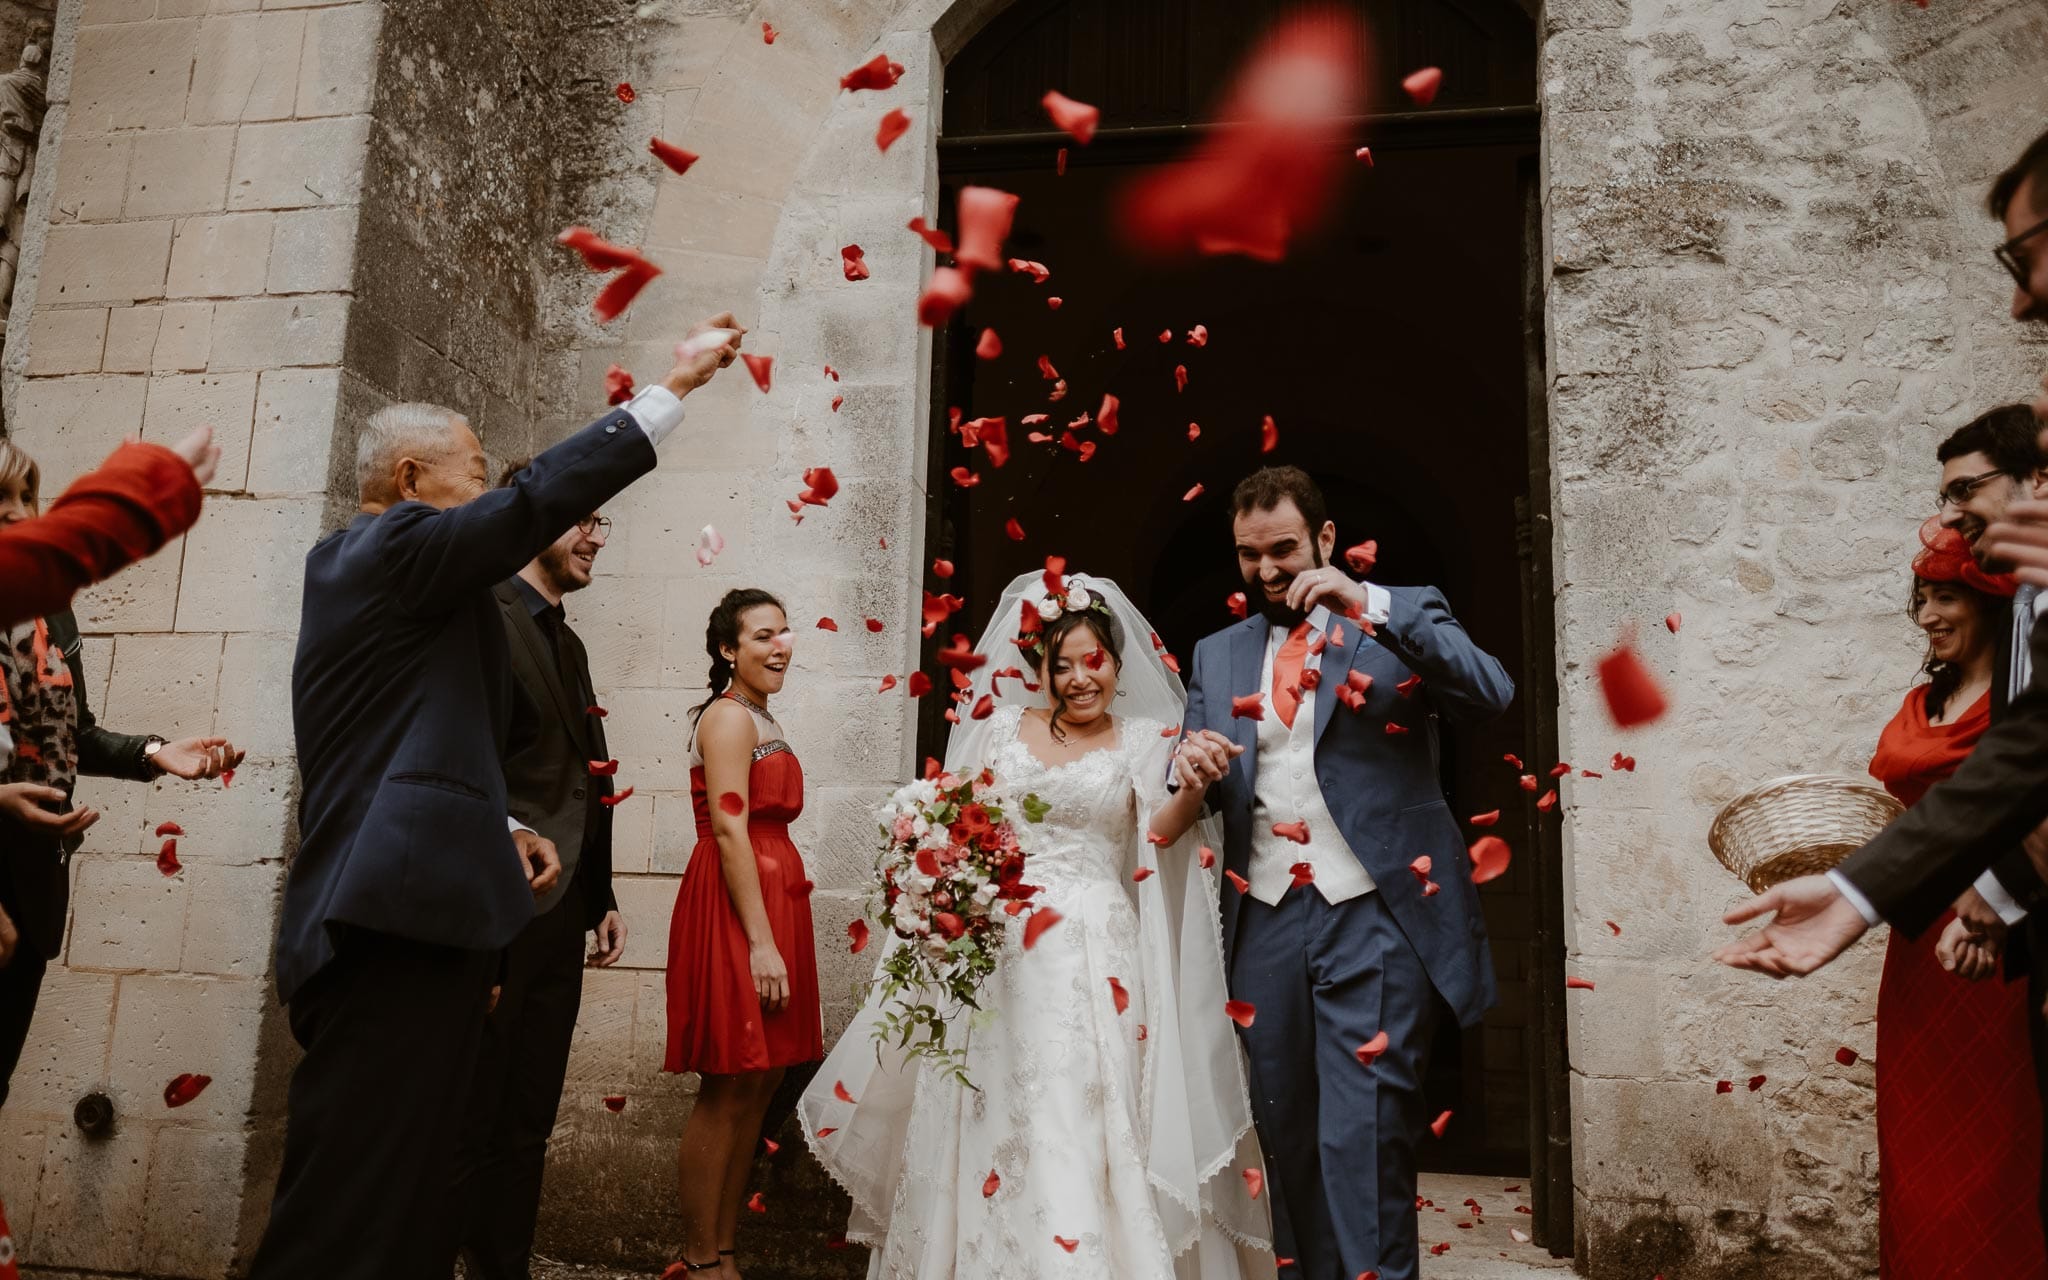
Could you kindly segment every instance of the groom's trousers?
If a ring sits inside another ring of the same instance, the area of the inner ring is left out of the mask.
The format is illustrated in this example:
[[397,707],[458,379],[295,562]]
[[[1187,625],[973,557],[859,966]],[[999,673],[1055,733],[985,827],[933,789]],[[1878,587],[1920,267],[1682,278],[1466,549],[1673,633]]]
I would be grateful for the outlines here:
[[[1244,897],[1229,975],[1233,997],[1257,1006],[1253,1024],[1241,1032],[1250,1058],[1253,1111],[1267,1163],[1278,1255],[1294,1258],[1302,1280],[1349,1280],[1373,1271],[1383,1280],[1414,1280],[1418,1273],[1415,1146],[1426,1122],[1422,1085],[1429,1045],[1446,1008],[1416,953],[1376,891],[1332,905],[1311,887],[1296,887],[1275,907]],[[1390,1046],[1370,1067],[1360,1065],[1355,1051],[1384,1029]]]

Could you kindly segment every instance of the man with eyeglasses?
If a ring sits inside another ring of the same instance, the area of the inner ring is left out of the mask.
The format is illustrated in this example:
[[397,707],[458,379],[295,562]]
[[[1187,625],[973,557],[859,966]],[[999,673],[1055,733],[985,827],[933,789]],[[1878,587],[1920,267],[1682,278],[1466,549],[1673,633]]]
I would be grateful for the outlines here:
[[[565,617],[564,598],[591,585],[596,557],[607,544],[612,522],[594,511],[570,527],[495,591],[507,639],[514,685],[503,767],[510,815],[555,845],[561,864],[560,879],[536,904],[536,916],[505,949],[495,1001],[487,1017],[455,1160],[455,1199],[462,1221],[462,1252],[471,1280],[527,1280],[550,1136],[554,1128],[581,998],[584,966],[611,967],[621,958],[627,934],[612,887],[612,810],[603,800],[614,792],[609,757],[585,647]],[[505,467],[498,484],[507,488],[530,463],[523,458]]]
[[[1720,962],[1778,977],[1809,975],[1829,963],[1880,919],[1915,934],[1929,926],[1958,895],[2048,818],[2048,629],[2037,625],[2048,582],[2048,499],[2012,494],[2001,515],[1983,525],[1973,545],[1981,559],[2006,565],[2037,594],[2016,612],[2020,625],[2032,625],[2029,656],[2034,674],[1957,772],[1827,876],[1808,876],[1784,882],[1725,915],[1730,925],[1771,915],[1769,925],[1718,950]],[[1994,182],[1987,201],[1992,216],[2002,221],[2006,238],[1993,252],[2016,282],[2011,315],[2021,321],[2048,323],[2048,133],[2043,134]],[[2009,464],[1990,459],[1944,482],[1944,516],[1992,488]],[[2032,409],[2036,416],[2048,421],[2048,378]],[[2043,1220],[2048,1223],[2048,1178],[2043,1179]]]

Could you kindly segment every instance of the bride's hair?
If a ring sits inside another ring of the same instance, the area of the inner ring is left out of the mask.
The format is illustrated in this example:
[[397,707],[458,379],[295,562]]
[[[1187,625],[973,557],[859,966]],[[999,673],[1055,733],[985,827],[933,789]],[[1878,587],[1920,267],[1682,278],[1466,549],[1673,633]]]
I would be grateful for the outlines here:
[[728,591],[709,615],[706,634],[706,650],[711,660],[708,681],[711,695],[692,712],[693,719],[697,718],[716,701],[730,684],[734,670],[733,664],[721,651],[726,647],[738,648],[741,618],[747,610],[764,605],[784,609],[779,599],[765,589],[741,588]]
[[1051,705],[1049,729],[1055,741],[1064,742],[1067,736],[1059,724],[1067,709],[1064,699],[1051,679],[1050,668],[1066,638],[1077,630],[1086,627],[1109,654],[1118,671],[1122,670],[1121,646],[1122,642],[1121,627],[1112,613],[1090,609],[1067,610],[1045,625],[1041,637],[1039,672]]

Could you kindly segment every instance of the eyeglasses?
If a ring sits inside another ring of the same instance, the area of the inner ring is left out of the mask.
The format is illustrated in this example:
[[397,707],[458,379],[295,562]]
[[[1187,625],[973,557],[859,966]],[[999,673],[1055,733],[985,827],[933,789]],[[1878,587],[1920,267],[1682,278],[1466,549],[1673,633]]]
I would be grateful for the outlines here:
[[2048,230],[2048,220],[2044,220],[1993,249],[1993,254],[2007,269],[2022,290],[2030,290],[2026,267],[2017,252],[2024,242]]
[[586,536],[600,532],[608,539],[613,523],[607,518],[593,514],[578,522],[576,528]]
[[1957,478],[1939,490],[1937,496],[1936,511],[1940,512],[1950,505],[1960,505],[1968,500],[1979,487],[1996,477],[2009,474],[2001,469],[1995,469],[1975,476]]

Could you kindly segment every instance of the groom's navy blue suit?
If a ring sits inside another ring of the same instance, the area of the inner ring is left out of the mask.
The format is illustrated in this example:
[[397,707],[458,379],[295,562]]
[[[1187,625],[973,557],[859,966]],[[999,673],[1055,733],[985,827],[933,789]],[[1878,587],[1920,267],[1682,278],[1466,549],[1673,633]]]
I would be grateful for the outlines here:
[[[1412,1280],[1417,1273],[1414,1147],[1423,1124],[1421,1088],[1430,1043],[1443,1011],[1472,1026],[1496,998],[1493,970],[1465,840],[1443,796],[1438,771],[1437,718],[1470,723],[1501,713],[1513,698],[1513,683],[1499,662],[1476,646],[1435,588],[1391,588],[1387,621],[1369,638],[1357,623],[1339,619],[1343,637],[1324,649],[1314,711],[1316,782],[1341,836],[1378,887],[1362,896],[1330,904],[1311,886],[1292,888],[1273,907],[1223,885],[1223,932],[1232,996],[1257,1006],[1256,1020],[1242,1035],[1251,1061],[1252,1101],[1273,1189],[1277,1251],[1294,1258],[1305,1280],[1349,1280],[1373,1270],[1384,1280]],[[1226,825],[1225,867],[1248,875],[1254,824],[1293,821],[1296,815],[1257,810],[1258,722],[1231,715],[1231,698],[1258,692],[1265,681],[1270,623],[1256,615],[1197,644],[1193,659],[1184,729],[1217,731],[1246,748],[1209,796]],[[1363,706],[1353,712],[1333,694],[1353,669],[1373,678]],[[1360,1066],[1354,1051],[1384,1029],[1390,1049],[1370,1068]],[[1426,853],[1440,891],[1428,897],[1409,865]],[[1407,697],[1396,688],[1413,674],[1424,682]]]
[[454,1267],[457,1222],[448,1203],[456,1130],[502,949],[535,917],[535,901],[508,829],[506,785],[500,757],[513,691],[509,652],[494,588],[567,529],[657,464],[649,433],[622,407],[539,455],[513,482],[447,511],[404,501],[321,539],[307,555],[299,644],[292,673],[294,727],[301,784],[298,849],[289,869],[276,946],[277,982],[294,1036],[307,1051],[291,1078],[282,1169],[267,1231],[252,1265],[251,1280],[445,1280]]

